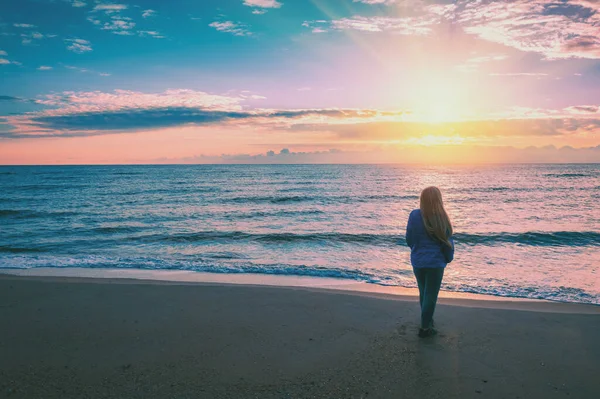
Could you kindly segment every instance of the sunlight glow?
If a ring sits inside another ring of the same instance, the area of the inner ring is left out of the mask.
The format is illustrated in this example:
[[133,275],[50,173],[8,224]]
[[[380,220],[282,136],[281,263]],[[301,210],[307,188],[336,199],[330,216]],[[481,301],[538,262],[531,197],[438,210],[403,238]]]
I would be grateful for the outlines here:
[[419,85],[417,90],[415,91],[413,116],[415,120],[431,123],[441,123],[461,120],[467,115],[468,108],[464,93],[464,88],[459,84],[448,79],[429,77],[426,81]]
[[406,140],[404,144],[415,145],[429,146],[450,145],[459,145],[464,143],[466,140],[458,135],[449,136],[425,135],[417,138],[411,138]]

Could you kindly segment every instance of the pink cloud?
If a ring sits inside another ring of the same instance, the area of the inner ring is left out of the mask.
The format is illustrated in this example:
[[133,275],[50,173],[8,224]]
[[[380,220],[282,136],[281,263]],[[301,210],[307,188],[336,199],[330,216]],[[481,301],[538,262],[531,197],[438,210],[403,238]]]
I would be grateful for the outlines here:
[[[549,0],[502,0],[498,1],[480,0],[478,1],[461,1],[460,6],[456,11],[455,17],[468,33],[476,35],[485,40],[502,44],[522,51],[539,53],[550,59],[578,57],[579,58],[600,58],[600,41],[598,28],[600,25],[599,2],[588,0],[578,0],[562,3]],[[573,6],[584,8],[580,10],[573,10]],[[579,13],[573,11],[587,11]]]
[[252,7],[269,8],[280,8],[283,4],[275,0],[244,0],[244,5]]
[[115,90],[112,94],[98,91],[90,92],[66,92],[48,95],[36,100],[37,103],[60,108],[53,110],[43,112],[49,115],[62,115],[76,113],[123,110],[134,109],[163,108],[170,107],[185,107],[227,111],[242,110],[240,103],[243,97],[235,97],[216,95],[204,92],[186,89],[166,90],[162,93],[146,93],[124,90]]
[[439,18],[434,16],[418,17],[382,17],[378,16],[374,17],[355,16],[350,18],[343,18],[330,21],[327,26],[323,21],[307,21],[303,23],[303,26],[311,28],[313,33],[322,33],[327,31],[327,28],[335,30],[354,30],[366,32],[388,32],[403,35],[425,35],[431,32],[431,27],[439,22]]

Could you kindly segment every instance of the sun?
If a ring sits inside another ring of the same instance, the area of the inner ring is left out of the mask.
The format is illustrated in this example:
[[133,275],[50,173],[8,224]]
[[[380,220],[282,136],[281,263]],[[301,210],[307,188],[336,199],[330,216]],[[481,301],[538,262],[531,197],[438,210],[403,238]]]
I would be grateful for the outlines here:
[[414,108],[413,115],[416,120],[428,123],[440,123],[458,121],[463,119],[468,110],[464,100],[464,90],[456,83],[450,80],[438,79],[432,79],[421,85],[414,96]]
[[422,74],[415,76],[413,81],[409,83],[404,88],[407,92],[407,100],[406,104],[411,110],[410,120],[417,122],[421,122],[435,124],[460,121],[472,116],[467,94],[468,90],[468,84],[460,79],[455,79],[454,75],[430,71],[426,74],[425,70]]

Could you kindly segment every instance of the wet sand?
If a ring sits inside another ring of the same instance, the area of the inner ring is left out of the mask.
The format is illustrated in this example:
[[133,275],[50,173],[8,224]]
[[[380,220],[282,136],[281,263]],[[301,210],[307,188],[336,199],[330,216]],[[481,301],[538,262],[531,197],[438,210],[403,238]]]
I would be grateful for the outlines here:
[[0,275],[0,398],[462,398],[600,398],[600,306],[587,305],[442,299],[435,316],[440,336],[424,340],[416,337],[419,315],[417,301],[412,297],[333,290],[258,286],[56,277],[29,277]]

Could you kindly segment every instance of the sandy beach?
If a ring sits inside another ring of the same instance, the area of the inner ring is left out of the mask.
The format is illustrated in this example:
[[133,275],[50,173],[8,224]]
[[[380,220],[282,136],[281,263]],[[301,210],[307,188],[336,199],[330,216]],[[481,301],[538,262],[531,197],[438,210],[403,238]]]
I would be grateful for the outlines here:
[[419,309],[413,297],[312,288],[208,284],[117,279],[97,279],[0,275],[0,397],[5,398],[470,398],[594,398],[600,396],[600,341],[600,306],[539,302],[523,303],[442,298],[435,319],[441,335],[424,341],[416,336]]

